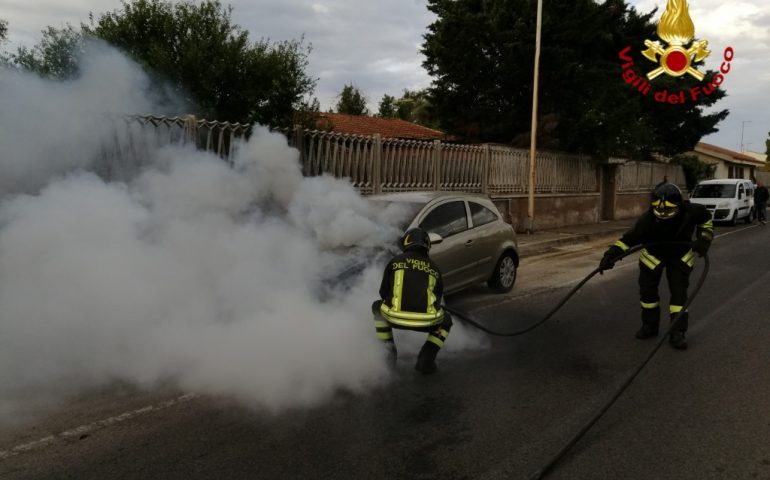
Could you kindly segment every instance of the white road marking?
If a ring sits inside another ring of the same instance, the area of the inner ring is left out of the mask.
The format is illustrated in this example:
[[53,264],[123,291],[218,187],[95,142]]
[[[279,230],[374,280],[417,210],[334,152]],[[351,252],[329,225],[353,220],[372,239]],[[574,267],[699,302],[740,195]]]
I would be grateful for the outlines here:
[[35,441],[16,446],[8,450],[0,451],[0,460],[6,459],[19,454],[25,452],[50,444],[58,439],[65,438],[77,437],[114,424],[149,413],[165,409],[194,399],[200,396],[196,394],[186,394],[179,397],[135,410],[94,422],[86,425],[82,425],[55,435],[50,435]]

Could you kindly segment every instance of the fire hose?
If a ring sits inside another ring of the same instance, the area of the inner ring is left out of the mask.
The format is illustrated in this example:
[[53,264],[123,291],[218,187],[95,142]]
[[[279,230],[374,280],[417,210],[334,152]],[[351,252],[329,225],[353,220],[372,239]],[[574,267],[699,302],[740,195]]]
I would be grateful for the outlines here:
[[[538,480],[544,478],[566,454],[612,406],[625,391],[658,351],[678,322],[682,314],[686,311],[700,290],[708,274],[710,264],[708,256],[703,254],[704,268],[699,279],[682,308],[672,319],[669,327],[655,346],[640,364],[633,370],[609,399],[596,413],[564,446],[541,467],[530,476],[528,480]],[[582,280],[542,319],[523,329],[511,332],[500,332],[494,331],[474,321],[466,314],[445,305],[444,309],[461,320],[491,335],[506,337],[520,336],[538,327],[548,320],[589,280],[598,273],[603,273],[602,269],[597,267]],[[616,262],[644,248],[659,245],[684,245],[691,246],[691,242],[658,242],[640,245],[631,248],[615,258]]]

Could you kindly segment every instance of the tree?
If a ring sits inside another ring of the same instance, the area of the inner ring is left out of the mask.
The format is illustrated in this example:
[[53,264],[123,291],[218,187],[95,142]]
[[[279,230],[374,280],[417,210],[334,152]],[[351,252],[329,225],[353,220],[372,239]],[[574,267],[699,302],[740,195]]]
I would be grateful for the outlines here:
[[[704,115],[703,110],[725,95],[722,90],[693,102],[675,106],[657,103],[649,96],[642,95],[623,81],[619,52],[631,44],[640,65],[647,61],[637,52],[643,49],[644,39],[655,39],[656,28],[652,21],[655,11],[641,15],[623,0],[553,0],[544,3],[540,79],[538,147],[585,153],[601,157],[620,156],[645,159],[655,152],[671,155],[691,150],[701,137],[717,130],[716,126],[727,114],[727,110]],[[535,30],[535,2],[528,0],[428,0],[428,8],[439,17],[428,28],[422,50],[426,58],[423,65],[434,79],[429,90],[434,110],[444,129],[472,140],[503,142],[523,146],[529,146]],[[697,83],[692,78],[659,78],[655,82],[656,88],[686,90]]]
[[405,88],[401,97],[397,99],[389,95],[384,95],[380,103],[379,115],[383,117],[397,118],[432,128],[438,128],[438,123],[433,116],[432,107],[428,90],[411,91]]
[[392,95],[384,94],[379,104],[379,109],[378,116],[386,118],[395,118],[397,113],[396,100]]
[[[767,155],[767,159],[766,157],[765,159],[766,162],[770,162],[770,138],[768,138],[765,142],[765,155]],[[770,137],[770,132],[768,132],[766,136]]]
[[69,79],[77,77],[79,73],[79,60],[84,48],[83,35],[68,24],[65,28],[59,29],[50,26],[42,31],[43,36],[40,42],[30,49],[23,46],[18,47],[17,52],[9,56],[9,62],[16,67],[36,73],[42,77],[60,79]]
[[336,109],[338,113],[354,115],[367,115],[369,112],[366,106],[366,99],[359,89],[352,84],[346,84],[338,96],[338,101],[336,105]]
[[428,127],[438,127],[438,123],[433,116],[431,101],[427,90],[411,91],[405,88],[402,97],[396,101],[397,109],[397,116],[402,119]]
[[312,100],[303,100],[300,105],[295,111],[293,121],[293,125],[298,125],[308,129],[316,129],[316,124],[320,110],[320,103],[317,98],[313,97]]
[[680,165],[683,169],[688,190],[693,190],[700,180],[712,178],[716,169],[716,165],[710,165],[702,161],[695,154],[680,154],[674,156],[671,161],[673,164]]
[[[7,40],[8,27],[8,23],[5,19],[0,19],[0,46],[2,46]],[[10,65],[10,59],[8,55],[4,52],[0,52],[0,67],[4,67]]]
[[92,14],[90,25],[83,25],[84,31],[94,34],[124,51],[160,78],[171,83],[173,89],[196,106],[196,115],[223,121],[254,122],[274,126],[285,126],[291,124],[294,113],[313,92],[316,81],[305,73],[311,48],[303,45],[304,39],[271,43],[265,39],[251,44],[247,33],[231,20],[232,7],[224,8],[218,0],[204,0],[197,4],[187,0],[176,2],[160,0],[124,0],[121,9],[101,15],[95,20]]

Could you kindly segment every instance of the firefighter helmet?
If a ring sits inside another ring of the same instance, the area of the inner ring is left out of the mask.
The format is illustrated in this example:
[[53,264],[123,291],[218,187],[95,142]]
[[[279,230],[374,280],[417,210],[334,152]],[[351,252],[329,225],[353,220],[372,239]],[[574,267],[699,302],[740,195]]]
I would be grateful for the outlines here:
[[663,220],[670,219],[676,216],[682,203],[682,194],[680,190],[675,184],[669,183],[665,183],[660,185],[654,190],[653,197],[651,204],[652,210],[656,217]]
[[428,232],[418,227],[407,230],[402,238],[401,245],[402,250],[406,251],[409,249],[422,249],[427,253],[431,247],[431,243]]

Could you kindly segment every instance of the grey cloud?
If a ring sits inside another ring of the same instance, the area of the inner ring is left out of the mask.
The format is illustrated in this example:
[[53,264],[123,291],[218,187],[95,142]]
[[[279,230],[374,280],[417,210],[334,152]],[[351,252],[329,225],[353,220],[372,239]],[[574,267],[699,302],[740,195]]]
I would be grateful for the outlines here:
[[[427,9],[425,0],[394,0],[386,2],[379,0],[231,0],[234,21],[248,31],[252,40],[268,38],[272,41],[298,39],[304,35],[305,42],[313,45],[308,71],[310,75],[319,79],[315,93],[324,109],[334,105],[336,96],[346,83],[354,83],[368,97],[370,109],[376,110],[378,101],[384,93],[397,95],[405,88],[424,88],[430,84],[430,78],[422,67],[423,57],[419,50],[428,26],[435,18]],[[691,12],[702,20],[695,25],[706,30],[709,14],[714,21],[714,12],[732,12],[733,5],[747,12],[735,18],[742,22],[741,27],[727,25],[705,35],[717,57],[728,44],[736,50],[736,67],[726,86],[730,96],[719,102],[718,107],[738,112],[743,104],[753,105],[757,123],[765,125],[764,130],[770,130],[770,113],[763,109],[770,101],[770,94],[766,88],[759,88],[754,80],[770,72],[770,59],[766,53],[770,48],[770,9],[764,0],[750,0],[728,5],[722,0],[690,0]],[[37,0],[32,4],[23,0],[0,0],[0,17],[10,20],[11,41],[33,43],[39,39],[39,31],[48,25],[59,25],[65,22],[77,24],[87,19],[89,10],[98,13],[120,8],[119,0],[72,0],[65,5],[54,0]],[[641,12],[647,12],[656,6],[661,10],[665,5],[665,0],[629,0]],[[726,132],[735,137],[734,114],[720,126]],[[712,136],[703,140],[717,143],[718,137]],[[764,143],[764,136],[751,141]],[[737,81],[739,76],[748,81]]]

